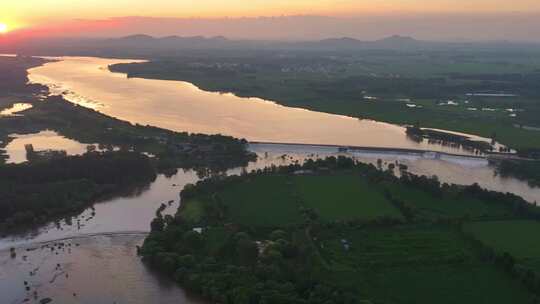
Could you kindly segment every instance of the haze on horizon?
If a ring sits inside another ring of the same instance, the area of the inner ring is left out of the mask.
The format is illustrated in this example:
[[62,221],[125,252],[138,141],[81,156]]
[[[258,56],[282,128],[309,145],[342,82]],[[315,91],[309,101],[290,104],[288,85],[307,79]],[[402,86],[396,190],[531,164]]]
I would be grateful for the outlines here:
[[466,41],[477,40],[540,41],[540,35],[536,29],[540,28],[540,0],[473,0],[465,2],[450,0],[380,0],[374,1],[352,0],[272,0],[231,0],[227,1],[209,0],[195,2],[184,0],[155,0],[150,4],[141,1],[119,0],[112,1],[104,0],[83,1],[79,0],[3,0],[0,12],[0,24],[6,24],[11,31],[6,35],[19,38],[48,37],[116,37],[134,34],[147,34],[157,36],[177,35],[184,36],[223,36],[236,39],[279,40],[312,40],[344,36],[361,39],[377,39],[394,34],[405,35],[427,40]]

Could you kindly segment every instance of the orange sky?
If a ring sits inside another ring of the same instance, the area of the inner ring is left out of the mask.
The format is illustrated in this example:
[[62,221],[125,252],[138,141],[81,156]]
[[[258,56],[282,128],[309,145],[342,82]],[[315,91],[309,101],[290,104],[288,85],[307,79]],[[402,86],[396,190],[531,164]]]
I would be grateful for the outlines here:
[[128,16],[181,17],[211,17],[272,16],[301,14],[306,15],[348,15],[385,14],[402,12],[417,13],[433,12],[442,13],[475,13],[512,12],[516,11],[525,12],[540,11],[540,0],[516,0],[512,1],[504,0],[436,0],[196,0],[155,0],[151,1],[141,0],[1,0],[0,7],[0,23],[7,23],[12,29],[75,19],[102,19],[111,17]]

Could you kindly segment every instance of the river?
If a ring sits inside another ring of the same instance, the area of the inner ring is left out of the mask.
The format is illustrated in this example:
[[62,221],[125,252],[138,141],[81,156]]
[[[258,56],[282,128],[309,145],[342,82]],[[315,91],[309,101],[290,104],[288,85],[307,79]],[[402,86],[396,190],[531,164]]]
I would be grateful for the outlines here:
[[[175,213],[179,205],[179,192],[188,183],[195,183],[199,178],[195,171],[179,170],[175,175],[168,177],[161,175],[151,184],[128,195],[97,203],[69,221],[63,221],[46,225],[28,233],[0,239],[0,287],[1,303],[22,303],[26,299],[35,304],[41,299],[49,297],[57,303],[130,303],[136,304],[151,303],[201,303],[200,299],[191,297],[183,290],[150,270],[136,255],[136,246],[141,244],[158,207],[163,203],[167,204],[164,214]],[[476,182],[489,189],[518,193],[530,199],[540,199],[540,189],[531,189],[525,184],[514,179],[506,179],[496,176],[485,160],[463,156],[444,156],[439,159],[426,158],[420,154],[364,152],[351,152],[346,154],[364,162],[376,163],[378,159],[383,159],[385,165],[397,161],[408,166],[411,173],[430,175],[436,172],[442,181],[466,184]],[[272,165],[283,165],[311,158],[341,155],[336,148],[317,146],[251,144],[250,149],[258,154],[259,159],[244,168],[231,169],[227,174],[238,174],[244,170],[251,170]],[[17,257],[11,258],[9,252],[10,247],[16,248]],[[30,290],[25,289],[24,281],[28,282]],[[60,247],[52,245],[61,243],[66,245]],[[81,221],[81,227],[72,224]],[[34,299],[35,290],[39,295]]]
[[137,60],[108,59],[89,57],[61,57],[54,61],[29,70],[29,78],[31,82],[47,85],[53,94],[63,94],[67,100],[95,109],[105,114],[135,123],[156,126],[177,131],[211,134],[226,134],[251,141],[342,145],[433,150],[455,153],[470,153],[460,149],[410,140],[405,133],[405,127],[379,122],[282,106],[274,102],[255,98],[244,98],[229,94],[206,92],[187,82],[131,78],[121,73],[111,73],[107,66],[119,63],[137,62]]
[[[141,244],[157,209],[163,202],[168,205],[164,213],[175,213],[179,203],[179,192],[186,184],[196,182],[199,178],[195,172],[179,170],[177,174],[170,177],[161,175],[151,184],[128,195],[100,202],[70,220],[46,225],[28,233],[0,239],[0,303],[36,303],[45,298],[52,298],[54,303],[200,303],[200,299],[189,296],[179,287],[148,269],[135,254],[135,246]],[[64,93],[71,101],[90,106],[106,114],[131,121],[184,131],[227,134],[260,141],[370,146],[415,149],[425,149],[466,154],[466,151],[424,143],[420,144],[407,139],[401,127],[382,123],[283,107],[267,101],[241,98],[232,95],[203,92],[190,84],[182,82],[136,79],[127,79],[125,75],[109,73],[105,66],[122,60],[88,58],[66,58],[29,71],[32,81],[49,84],[53,93]],[[502,178],[496,175],[485,159],[463,156],[443,155],[435,160],[421,153],[362,151],[339,152],[337,148],[317,145],[250,144],[250,150],[259,154],[259,159],[246,167],[229,170],[229,175],[272,165],[283,165],[306,159],[344,154],[365,162],[377,163],[377,159],[383,159],[385,164],[399,162],[407,165],[413,174],[438,175],[441,181],[460,184],[478,183],[488,189],[519,194],[531,202],[540,201],[540,188],[533,189],[513,178]],[[77,154],[86,145],[61,139],[58,134],[39,133],[16,137],[11,143],[12,147],[21,147],[28,143],[39,143],[40,148],[73,149],[72,153]],[[11,158],[23,161],[20,149],[14,148],[7,151]],[[9,250],[15,247],[16,257],[12,258]],[[41,140],[48,137],[60,139],[55,141]],[[73,225],[78,220],[82,226]]]

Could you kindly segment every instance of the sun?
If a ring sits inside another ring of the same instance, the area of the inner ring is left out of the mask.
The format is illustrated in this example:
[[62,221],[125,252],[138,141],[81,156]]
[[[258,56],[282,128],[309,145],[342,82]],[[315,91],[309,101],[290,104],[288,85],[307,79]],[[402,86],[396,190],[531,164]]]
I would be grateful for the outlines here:
[[0,23],[0,34],[7,33],[8,31],[8,26],[6,24],[2,23]]

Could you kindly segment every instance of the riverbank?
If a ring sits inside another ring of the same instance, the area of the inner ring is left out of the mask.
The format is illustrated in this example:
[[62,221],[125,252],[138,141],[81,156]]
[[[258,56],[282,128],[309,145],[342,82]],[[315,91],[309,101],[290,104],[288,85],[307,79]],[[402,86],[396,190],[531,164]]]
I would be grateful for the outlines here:
[[[8,273],[26,274],[35,267],[31,265],[43,263],[41,258],[34,259],[30,254],[27,262],[21,261],[27,247],[33,248],[35,244],[50,243],[76,238],[74,243],[80,243],[85,252],[89,253],[93,257],[75,256],[78,260],[71,261],[70,257],[65,258],[60,251],[61,258],[56,263],[56,255],[47,255],[47,261],[42,265],[50,265],[53,270],[58,262],[64,265],[72,264],[68,277],[92,277],[103,281],[109,287],[94,291],[92,286],[76,281],[65,280],[61,277],[53,284],[49,283],[53,274],[47,271],[31,278],[32,284],[42,286],[40,295],[47,295],[54,299],[65,299],[69,302],[72,296],[72,289],[85,296],[84,300],[93,303],[92,292],[100,299],[107,294],[109,298],[138,304],[138,299],[153,299],[159,303],[172,302],[165,296],[174,294],[185,303],[193,303],[181,296],[186,293],[168,278],[164,278],[151,271],[147,273],[134,273],[138,269],[144,266],[136,256],[136,246],[142,244],[126,242],[127,238],[121,237],[115,241],[110,235],[129,233],[141,233],[150,231],[150,223],[161,204],[166,204],[167,208],[162,212],[163,216],[174,215],[180,205],[178,193],[188,184],[195,184],[199,179],[197,172],[190,170],[180,170],[172,176],[158,175],[155,182],[131,196],[112,198],[94,205],[94,209],[86,210],[78,216],[82,221],[80,230],[62,220],[58,227],[54,222],[28,234],[15,235],[0,240],[0,254],[5,253],[8,263],[4,263],[4,273],[9,279],[0,284],[0,290],[7,290],[6,295],[19,294],[22,298],[25,294],[22,283],[25,279],[17,275],[9,276]],[[511,178],[504,179],[495,175],[493,170],[483,160],[447,159],[426,159],[412,155],[396,155],[385,153],[357,153],[355,157],[359,160],[377,166],[377,160],[382,159],[382,167],[387,168],[389,164],[402,164],[408,166],[408,172],[427,176],[438,175],[441,182],[469,185],[476,182],[483,186],[495,191],[518,193],[531,202],[540,201],[540,189],[531,189],[525,184]],[[336,148],[301,146],[288,146],[254,144],[249,146],[249,150],[258,154],[257,161],[249,163],[248,167],[229,170],[226,174],[239,174],[274,166],[286,166],[290,164],[303,163],[305,159],[340,155]],[[103,272],[96,269],[94,265],[101,265],[100,258],[108,259],[113,263],[118,259],[124,259],[127,253],[135,258],[128,258],[131,265],[125,276],[119,275],[118,268],[111,268],[115,273],[111,280],[108,271]],[[125,282],[137,290],[136,299],[131,299],[125,291]],[[9,247],[14,247],[19,254],[15,260],[9,260]],[[96,235],[101,241],[84,244],[84,238]],[[112,250],[108,247],[111,243],[117,250]],[[166,298],[161,302],[161,296]]]
[[[47,85],[53,93],[62,95],[71,102],[95,109],[109,116],[144,125],[152,125],[181,132],[185,131],[208,134],[226,134],[252,141],[307,143],[426,149],[455,153],[474,154],[457,146],[432,143],[428,140],[416,141],[407,137],[405,127],[366,119],[360,120],[349,116],[337,115],[312,111],[297,107],[286,107],[271,101],[254,98],[243,98],[230,94],[215,93],[201,90],[190,83],[136,78],[127,78],[123,75],[108,71],[107,66],[128,61],[124,60],[88,57],[64,57],[59,61],[29,70],[31,82]],[[118,94],[118,87],[123,88],[122,94]]]
[[121,195],[128,189],[145,186],[152,182],[156,177],[156,172],[147,156],[130,152],[111,152],[103,153],[95,152],[79,156],[63,157],[56,159],[40,161],[32,161],[28,163],[13,165],[0,166],[0,236],[26,231],[55,220],[65,219],[68,223],[78,227],[86,220],[78,218],[78,214],[97,201],[113,196]]
[[[149,62],[121,64],[110,66],[112,71],[126,74],[130,77],[139,78],[187,81],[206,91],[228,93],[243,97],[256,97],[274,101],[283,105],[360,118],[367,118],[402,125],[414,125],[418,123],[423,127],[449,130],[477,135],[488,138],[495,136],[501,143],[518,150],[540,149],[540,139],[533,131],[513,126],[519,121],[539,124],[533,113],[538,113],[538,106],[535,102],[535,98],[518,96],[504,97],[469,96],[470,91],[486,89],[495,90],[503,84],[494,80],[498,76],[487,73],[480,75],[468,75],[466,65],[462,74],[455,65],[448,62],[442,66],[423,57],[418,59],[422,67],[428,70],[433,66],[438,66],[436,74],[414,75],[418,68],[410,63],[408,57],[402,58],[398,53],[390,57],[382,56],[388,61],[395,62],[399,73],[392,72],[392,66],[370,53],[359,59],[354,56],[335,57],[332,63],[349,73],[339,73],[329,65],[329,56],[310,54],[311,62],[307,63],[297,57],[288,58],[270,54],[262,54],[256,59],[250,56],[228,57],[212,54],[204,58],[193,54],[189,56],[163,59],[154,59]],[[517,88],[524,90],[529,94],[539,94],[527,81],[520,83],[516,77],[516,83],[506,84],[505,89],[511,90]],[[376,72],[366,73],[366,66],[374,70],[384,69],[384,73]],[[519,103],[520,109],[508,108],[515,103]],[[528,71],[527,77],[535,77],[534,71]],[[512,57],[508,59],[501,53],[503,60],[517,60]],[[403,65],[410,65],[410,69],[399,69]],[[327,67],[318,72],[310,71],[321,69],[321,65]],[[488,78],[482,82],[478,80],[483,76]],[[407,77],[399,76],[407,73]],[[488,65],[487,69],[494,68]]]
[[[535,276],[532,284],[522,280],[535,266],[508,266],[499,262],[503,256],[497,247],[489,247],[494,254],[488,255],[478,239],[465,232],[469,224],[482,225],[494,220],[501,221],[497,225],[512,225],[520,221],[539,230],[540,209],[516,196],[483,190],[478,185],[462,186],[443,184],[435,177],[417,176],[403,171],[400,178],[394,176],[389,163],[388,168],[360,163],[345,157],[332,157],[289,166],[273,167],[243,175],[203,180],[181,192],[182,204],[175,217],[158,214],[152,223],[152,230],[140,251],[146,261],[181,285],[213,301],[236,304],[238,299],[253,299],[254,303],[334,300],[351,303],[364,301],[385,302],[391,299],[416,303],[453,302],[476,303],[486,299],[485,289],[498,286],[496,293],[489,293],[489,303],[504,303],[517,300],[525,302],[534,298],[538,291]],[[444,298],[442,294],[452,294],[452,298]]]
[[421,157],[437,159],[443,156],[447,156],[460,157],[466,159],[488,160],[488,156],[456,154],[455,153],[441,152],[432,150],[412,149],[408,149],[377,147],[355,146],[326,145],[322,144],[307,144],[287,143],[265,142],[252,141],[248,143],[251,145],[272,146],[299,147],[304,149],[313,148],[329,148],[334,149],[338,152],[347,153],[347,152],[356,153],[360,153],[364,152],[371,153],[378,153],[400,155],[422,156]]
[[[120,236],[120,247],[109,232],[143,232],[148,230],[156,209],[165,203],[166,208],[161,216],[173,215],[180,204],[178,193],[187,184],[197,182],[201,178],[196,171],[179,169],[174,175],[158,175],[158,179],[148,187],[128,197],[111,198],[95,206],[95,210],[88,209],[80,215],[82,224],[80,230],[64,221],[39,229],[28,235],[0,240],[0,246],[16,247],[16,260],[9,260],[9,251],[1,251],[3,268],[0,277],[10,277],[0,284],[1,293],[22,301],[27,296],[33,297],[32,292],[37,289],[40,297],[48,297],[61,302],[71,302],[74,298],[73,293],[77,293],[76,300],[101,303],[112,300],[137,303],[156,302],[189,301],[182,297],[182,291],[173,284],[170,279],[137,271],[145,265],[135,256],[135,248],[140,242],[132,242],[128,239],[139,235]],[[538,191],[511,178],[505,179],[498,177],[482,158],[442,154],[440,159],[436,158],[437,152],[428,154],[424,158],[424,152],[380,150],[368,146],[366,150],[347,149],[342,151],[358,158],[365,157],[366,161],[385,169],[393,167],[395,171],[406,167],[409,171],[428,176],[438,175],[440,182],[456,183],[469,185],[476,182],[485,187],[502,192],[522,193],[532,204],[539,196]],[[144,147],[135,135],[153,136],[149,129],[138,126],[107,125],[109,119],[96,114],[81,107],[76,107],[63,100],[52,100],[52,107],[36,107],[21,113],[23,118],[30,114],[33,122],[41,122],[43,127],[53,121],[60,134],[66,133],[79,140],[100,138],[112,144],[117,140],[114,136],[106,137],[109,127],[123,129],[115,134],[130,139],[129,145]],[[227,172],[237,174],[254,169],[264,171],[265,167],[294,164],[310,158],[318,158],[317,154],[340,155],[339,146],[285,145],[247,144],[243,147],[259,154],[258,161]],[[448,286],[462,286],[451,292],[457,295],[478,282],[464,283],[470,276],[470,266],[462,272],[436,269],[429,274],[439,273],[439,278],[447,273],[455,274],[458,280],[448,280]],[[327,251],[318,250],[322,253],[340,253],[342,237],[353,240],[355,234],[344,230],[339,234],[321,235],[319,239],[327,247]],[[474,274],[485,279],[486,285],[499,287],[504,292],[512,283],[500,278],[499,273],[483,267],[474,269]],[[71,243],[72,246],[55,246],[52,255],[50,247],[40,251],[26,251],[26,245],[46,240],[57,240],[51,243]],[[430,238],[421,238],[425,231],[403,232],[399,239],[409,240],[410,235],[419,242],[399,245],[407,246],[430,243]],[[426,204],[422,210],[424,214],[433,215],[432,205],[423,200],[411,199],[413,203]],[[500,215],[491,208],[485,209],[474,207],[474,215]],[[263,199],[272,198],[275,193],[282,193],[262,182],[261,191],[272,191],[270,195],[262,195]],[[347,192],[340,191],[328,200],[344,203],[338,197]],[[438,236],[455,236],[446,226]],[[506,293],[495,294],[493,302],[505,300]],[[35,276],[26,275],[40,265],[44,268]],[[287,196],[275,201],[277,207],[291,198]],[[250,202],[259,202],[262,196],[256,192]],[[99,238],[99,243],[89,242],[85,248],[83,240]],[[75,117],[66,123],[59,121],[66,118],[64,112]],[[24,290],[24,280],[30,282],[30,294]],[[80,120],[84,121],[83,126],[88,129],[72,127]],[[459,205],[457,212],[468,211],[467,206]],[[449,206],[456,208],[456,204],[443,203],[434,207]],[[236,193],[241,195],[257,189],[250,188]],[[259,209],[254,212],[263,218],[266,214]],[[100,132],[92,133],[92,121]],[[323,192],[326,183],[314,188]],[[432,282],[435,276],[427,276],[426,282]],[[371,193],[375,188],[369,186],[365,193]],[[414,286],[408,286],[402,290],[414,290]],[[522,296],[518,291],[513,299],[518,299]],[[38,113],[49,114],[39,119]],[[302,238],[302,232],[293,236]],[[440,261],[440,257],[427,260]],[[364,241],[354,241],[353,246]],[[74,246],[83,250],[75,252]],[[93,235],[89,238],[76,236]],[[295,154],[299,149],[305,152]],[[313,245],[320,246],[319,240]],[[232,120],[229,116],[222,120]],[[368,231],[378,233],[378,229]],[[417,282],[411,278],[407,282]],[[69,241],[75,235],[75,241]],[[415,284],[423,288],[424,284]],[[452,163],[448,159],[457,160]]]

